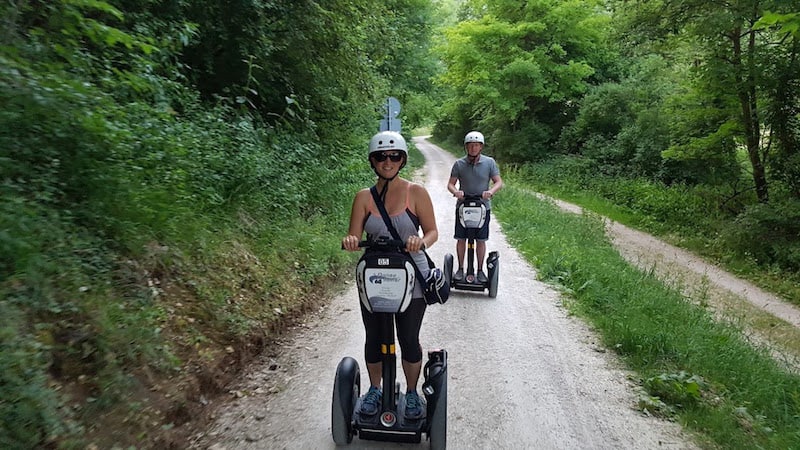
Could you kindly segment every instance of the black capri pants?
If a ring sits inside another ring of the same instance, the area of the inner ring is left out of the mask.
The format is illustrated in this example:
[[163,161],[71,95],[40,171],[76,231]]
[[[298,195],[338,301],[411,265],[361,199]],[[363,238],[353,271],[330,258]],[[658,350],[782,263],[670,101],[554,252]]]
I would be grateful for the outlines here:
[[[427,305],[424,298],[413,298],[409,306],[404,312],[395,315],[396,334],[400,347],[402,360],[411,363],[416,363],[422,360],[422,350],[419,340],[419,335],[423,318]],[[362,319],[366,331],[365,354],[366,363],[377,363],[381,361],[381,340],[383,319],[382,315],[387,313],[370,313],[364,305],[360,302]]]

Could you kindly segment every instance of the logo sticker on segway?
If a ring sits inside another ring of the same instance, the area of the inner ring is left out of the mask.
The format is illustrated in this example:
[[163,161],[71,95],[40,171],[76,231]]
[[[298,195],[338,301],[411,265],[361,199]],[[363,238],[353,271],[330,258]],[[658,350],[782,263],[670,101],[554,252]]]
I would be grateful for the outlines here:
[[486,214],[485,206],[481,204],[477,206],[472,206],[462,205],[460,208],[460,218],[462,225],[466,228],[481,228],[485,220]]
[[368,281],[365,286],[366,294],[372,304],[373,308],[380,310],[382,306],[396,309],[399,304],[403,301],[409,288],[409,281],[414,282],[410,280],[406,269],[399,269],[383,268],[379,269],[365,268],[364,275]]
[[381,419],[381,423],[386,427],[391,427],[395,424],[397,420],[395,414],[387,411],[382,414]]
[[379,272],[369,276],[369,282],[375,284],[383,284],[385,279],[388,283],[398,283],[403,282],[399,279],[398,274]]

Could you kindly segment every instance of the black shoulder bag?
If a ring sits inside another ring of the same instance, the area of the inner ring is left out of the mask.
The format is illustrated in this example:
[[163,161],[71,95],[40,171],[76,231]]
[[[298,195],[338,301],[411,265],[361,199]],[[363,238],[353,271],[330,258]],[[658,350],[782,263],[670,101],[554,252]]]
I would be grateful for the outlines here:
[[[421,250],[425,255],[428,261],[430,272],[427,278],[422,276],[421,272],[412,258],[409,258],[415,269],[417,279],[422,282],[423,293],[426,303],[430,305],[438,303],[443,304],[449,299],[450,287],[441,270],[437,268],[425,250]],[[394,239],[402,241],[401,237],[391,222],[382,200],[378,194],[376,186],[372,186],[370,190],[377,207],[389,231]]]

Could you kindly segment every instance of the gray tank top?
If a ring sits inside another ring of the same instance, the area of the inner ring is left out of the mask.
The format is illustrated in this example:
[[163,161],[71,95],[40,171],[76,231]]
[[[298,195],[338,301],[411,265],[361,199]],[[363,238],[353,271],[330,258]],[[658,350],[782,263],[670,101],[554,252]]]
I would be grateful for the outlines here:
[[[392,224],[397,231],[402,240],[405,241],[412,235],[419,235],[419,222],[417,216],[411,212],[408,206],[408,196],[406,202],[406,209],[401,213],[393,216],[389,216]],[[370,211],[365,221],[364,228],[368,240],[373,240],[382,237],[393,239],[389,230],[381,216],[379,210],[371,197]],[[427,258],[423,252],[410,253],[416,265],[424,277],[428,276],[430,269]],[[419,298],[424,297],[419,283],[415,283],[413,298]]]

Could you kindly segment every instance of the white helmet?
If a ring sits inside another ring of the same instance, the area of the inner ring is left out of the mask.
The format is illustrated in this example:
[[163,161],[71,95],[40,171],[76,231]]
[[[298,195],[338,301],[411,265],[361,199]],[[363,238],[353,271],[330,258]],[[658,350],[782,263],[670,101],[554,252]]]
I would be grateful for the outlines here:
[[369,153],[370,155],[375,152],[379,152],[391,150],[401,151],[407,155],[408,155],[407,145],[405,140],[400,133],[392,131],[383,131],[374,135],[371,139],[369,146]]
[[467,133],[464,139],[464,145],[469,144],[467,143],[477,142],[483,144],[485,144],[485,142],[483,134],[477,131],[472,131],[468,133]]

